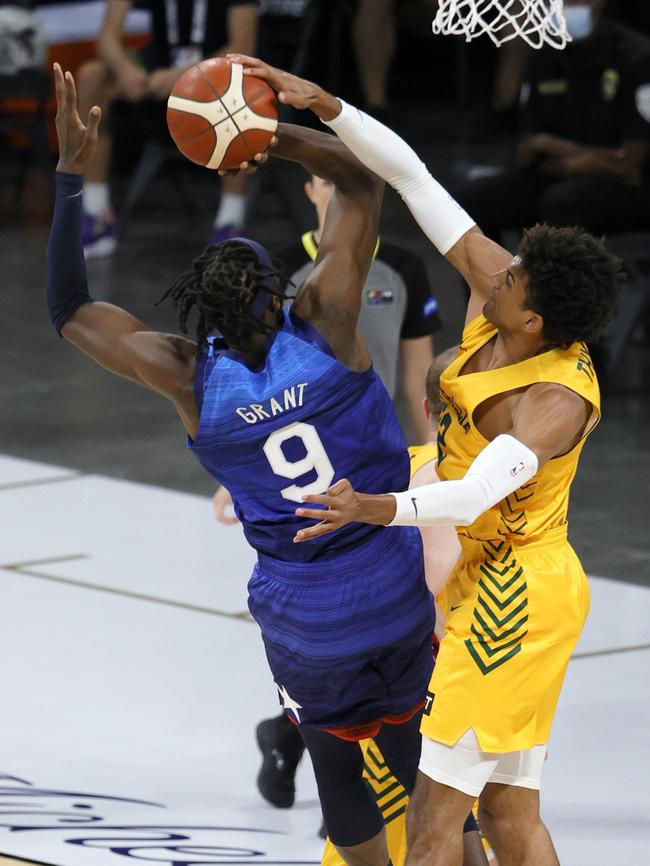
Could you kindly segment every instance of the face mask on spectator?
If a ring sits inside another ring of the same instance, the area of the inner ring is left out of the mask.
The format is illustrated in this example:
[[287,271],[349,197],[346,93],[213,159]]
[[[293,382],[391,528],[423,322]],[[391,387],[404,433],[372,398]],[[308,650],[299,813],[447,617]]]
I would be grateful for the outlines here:
[[568,32],[574,41],[579,41],[586,38],[591,34],[594,25],[592,8],[588,5],[577,4],[575,5],[569,5],[564,7],[564,16]]

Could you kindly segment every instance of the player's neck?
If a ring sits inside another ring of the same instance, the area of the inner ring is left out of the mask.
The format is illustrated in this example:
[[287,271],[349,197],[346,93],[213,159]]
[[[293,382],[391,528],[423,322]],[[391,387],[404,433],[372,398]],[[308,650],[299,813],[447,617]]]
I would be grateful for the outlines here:
[[254,371],[262,368],[265,363],[266,356],[276,334],[266,335],[260,335],[253,336],[249,341],[239,344],[227,340],[228,349],[237,355],[241,356],[240,360],[250,369]]
[[312,231],[312,236],[315,243],[318,246],[320,242],[322,234],[322,227],[319,225],[317,228]]
[[522,334],[499,329],[494,342],[492,354],[488,364],[488,368],[495,368],[521,362],[555,348],[557,344],[549,342],[542,337],[534,338]]

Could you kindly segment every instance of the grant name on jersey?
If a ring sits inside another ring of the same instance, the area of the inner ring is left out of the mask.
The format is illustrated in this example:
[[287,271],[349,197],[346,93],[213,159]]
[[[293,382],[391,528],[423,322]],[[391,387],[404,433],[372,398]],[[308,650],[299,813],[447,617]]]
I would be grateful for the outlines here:
[[253,424],[303,406],[304,391],[309,383],[300,383],[283,390],[280,394],[275,395],[263,404],[251,404],[245,407],[239,407],[234,411],[248,424]]

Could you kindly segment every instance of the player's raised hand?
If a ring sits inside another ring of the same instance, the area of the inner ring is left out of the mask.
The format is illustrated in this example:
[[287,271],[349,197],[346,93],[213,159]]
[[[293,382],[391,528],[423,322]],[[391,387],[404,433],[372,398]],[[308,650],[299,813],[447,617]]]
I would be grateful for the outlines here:
[[59,149],[58,171],[77,174],[81,174],[96,150],[98,128],[101,116],[101,109],[95,105],[90,110],[86,124],[83,123],[78,114],[76,89],[74,79],[70,71],[64,74],[59,64],[54,63],[54,72],[57,109],[55,122]]
[[341,479],[329,488],[326,494],[317,495],[313,494],[305,496],[303,502],[322,506],[326,508],[312,508],[300,507],[296,509],[296,516],[306,518],[320,521],[315,525],[298,531],[293,540],[297,543],[309,540],[326,534],[342,527],[351,522],[359,521],[361,510],[361,503],[358,495],[348,479]]
[[325,120],[330,120],[337,116],[341,109],[340,105],[337,100],[317,85],[292,74],[271,66],[260,59],[241,54],[228,54],[227,57],[230,62],[243,64],[245,74],[264,79],[276,90],[279,102],[301,109],[309,108]]

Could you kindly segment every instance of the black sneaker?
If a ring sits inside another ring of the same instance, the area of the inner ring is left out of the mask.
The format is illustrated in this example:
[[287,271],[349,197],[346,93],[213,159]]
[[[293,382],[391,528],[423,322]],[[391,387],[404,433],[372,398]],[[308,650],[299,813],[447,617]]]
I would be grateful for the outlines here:
[[257,786],[264,799],[276,808],[291,808],[295,799],[295,776],[298,765],[304,751],[304,743],[297,729],[283,714],[282,716],[261,721],[256,728],[256,738],[263,757],[262,765],[257,777]]

